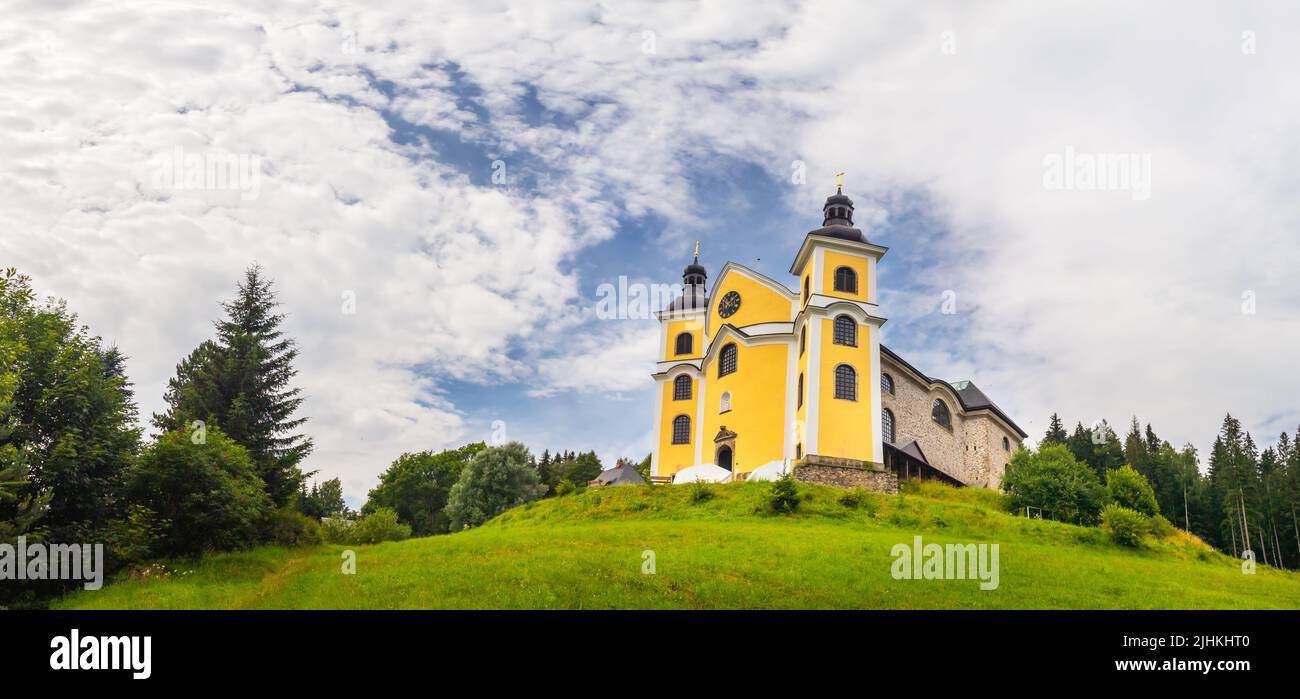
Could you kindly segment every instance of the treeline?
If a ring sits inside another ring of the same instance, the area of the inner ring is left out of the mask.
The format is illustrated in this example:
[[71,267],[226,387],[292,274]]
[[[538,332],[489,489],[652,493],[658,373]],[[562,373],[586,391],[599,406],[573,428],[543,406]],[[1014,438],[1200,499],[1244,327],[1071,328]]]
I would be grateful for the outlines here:
[[1053,445],[1063,446],[1076,461],[1087,466],[1103,482],[1110,471],[1129,465],[1150,484],[1160,514],[1180,528],[1193,533],[1216,548],[1239,558],[1249,549],[1259,563],[1294,569],[1300,567],[1300,450],[1292,437],[1283,431],[1275,444],[1260,451],[1251,435],[1232,415],[1226,415],[1209,455],[1208,469],[1202,474],[1198,453],[1190,444],[1178,449],[1159,437],[1149,423],[1144,428],[1135,417],[1122,441],[1104,420],[1093,428],[1084,428],[1081,422],[1068,434],[1055,413],[1038,450],[1040,454]]

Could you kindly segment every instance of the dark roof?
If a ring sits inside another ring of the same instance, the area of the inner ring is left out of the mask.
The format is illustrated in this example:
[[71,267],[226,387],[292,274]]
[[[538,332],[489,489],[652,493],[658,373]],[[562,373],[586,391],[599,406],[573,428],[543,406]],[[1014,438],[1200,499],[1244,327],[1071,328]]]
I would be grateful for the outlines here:
[[985,394],[970,381],[961,381],[953,383],[930,377],[917,369],[883,344],[879,347],[882,352],[931,384],[944,384],[950,387],[957,396],[963,410],[968,411],[983,410],[987,409],[996,414],[1023,438],[1027,438],[1028,434],[1012,420]]
[[602,472],[595,480],[602,486],[617,485],[640,485],[646,482],[631,464],[625,463]]
[[678,310],[694,310],[707,308],[708,304],[708,297],[704,286],[698,285],[688,285],[684,287],[683,294],[674,299],[665,310],[675,311]]
[[933,466],[928,460],[921,449],[919,443],[915,440],[914,440],[899,448],[900,451],[923,463]]
[[860,229],[854,227],[842,225],[830,225],[809,231],[808,235],[834,238],[838,239],[864,243],[868,242],[865,236]]

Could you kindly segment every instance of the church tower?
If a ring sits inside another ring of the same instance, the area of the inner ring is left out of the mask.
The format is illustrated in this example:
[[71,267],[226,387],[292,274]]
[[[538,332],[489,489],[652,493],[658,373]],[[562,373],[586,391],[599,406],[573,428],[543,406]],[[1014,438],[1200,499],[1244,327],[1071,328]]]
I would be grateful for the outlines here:
[[798,281],[796,290],[734,262],[727,262],[718,273],[710,294],[706,289],[707,274],[697,255],[683,272],[683,293],[657,315],[662,330],[656,373],[655,440],[651,474],[661,479],[698,464],[715,464],[741,478],[758,468],[814,459],[882,465],[879,328],[884,321],[876,304],[876,263],[887,249],[870,243],[853,223],[854,205],[839,185],[823,206],[823,225],[806,234],[789,271]]

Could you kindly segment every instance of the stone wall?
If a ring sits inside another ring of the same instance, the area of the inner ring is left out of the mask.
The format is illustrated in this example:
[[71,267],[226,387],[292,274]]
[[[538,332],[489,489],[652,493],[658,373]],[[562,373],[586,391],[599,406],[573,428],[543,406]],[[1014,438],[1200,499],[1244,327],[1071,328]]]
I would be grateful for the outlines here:
[[806,461],[795,465],[794,470],[794,478],[801,482],[818,483],[843,488],[864,488],[881,493],[894,494],[898,493],[898,484],[896,474],[868,462],[853,462],[847,459],[835,459],[810,455]]
[[[931,464],[972,486],[998,488],[1011,454],[1021,442],[1019,435],[1007,429],[987,411],[964,413],[954,393],[939,386],[923,383],[910,371],[882,354],[882,372],[891,375],[895,389],[893,394],[882,391],[882,408],[890,409],[894,416],[896,445],[900,446],[916,440]],[[951,416],[951,430],[932,420],[932,402],[937,398],[946,402]],[[1008,437],[1010,450],[1003,450],[1002,439]]]

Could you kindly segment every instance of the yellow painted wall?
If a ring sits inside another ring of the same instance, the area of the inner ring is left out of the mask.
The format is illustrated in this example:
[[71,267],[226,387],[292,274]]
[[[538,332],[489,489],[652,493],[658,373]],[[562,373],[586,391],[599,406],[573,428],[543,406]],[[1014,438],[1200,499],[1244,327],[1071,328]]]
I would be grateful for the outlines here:
[[[737,272],[730,272],[710,294],[710,317],[709,324],[711,341],[723,324],[728,323],[738,328],[758,323],[775,322],[789,322],[791,311],[790,300],[768,286]],[[718,311],[718,305],[727,293],[734,290],[741,295],[741,304],[739,310],[729,318],[723,319]]]
[[[703,352],[703,319],[689,319],[685,320],[668,321],[666,330],[662,358],[663,360],[686,359],[699,358]],[[677,336],[683,332],[690,332],[694,338],[691,353],[683,355],[675,354]]]
[[[810,340],[802,355],[796,359],[796,375],[793,381],[794,390],[799,390],[798,379],[799,374],[804,374],[804,400],[802,406],[796,397],[795,426],[795,432],[793,436],[793,445],[797,445],[796,451],[791,454],[792,458],[801,457],[807,452],[807,419],[809,388],[810,380],[807,369],[811,348]],[[796,340],[795,351],[798,352],[798,336],[796,332]]]
[[[704,414],[704,446],[701,459],[707,463],[715,462],[715,445],[713,440],[722,425],[737,433],[733,465],[734,472],[748,472],[767,462],[783,458],[786,388],[785,377],[787,369],[788,349],[785,344],[746,346],[738,342],[737,371],[719,379],[716,375],[716,362],[706,368],[707,374]],[[721,395],[728,390],[732,395],[732,411],[719,413]]]
[[[833,318],[822,319],[820,367],[820,384],[818,445],[817,454],[822,455],[872,461],[875,434],[871,428],[871,392],[878,390],[878,385],[871,381],[870,348],[871,325],[858,324],[857,347],[833,344]],[[835,367],[842,363],[851,365],[857,371],[857,396],[855,401],[834,398]]]
[[[660,400],[662,401],[658,468],[658,475],[669,476],[679,470],[694,465],[694,452],[696,429],[696,401],[700,385],[698,380],[692,379],[692,396],[690,400],[673,401],[674,389],[674,380],[669,380],[662,383]],[[691,420],[690,443],[682,445],[672,445],[672,424],[675,417],[686,414]]]
[[[868,297],[869,286],[868,281],[868,259],[828,250],[824,254],[824,267],[822,271],[823,287],[821,293],[828,296],[851,299],[866,302],[872,301]],[[840,267],[848,267],[856,271],[858,293],[851,294],[834,291],[834,281],[835,271]]]

